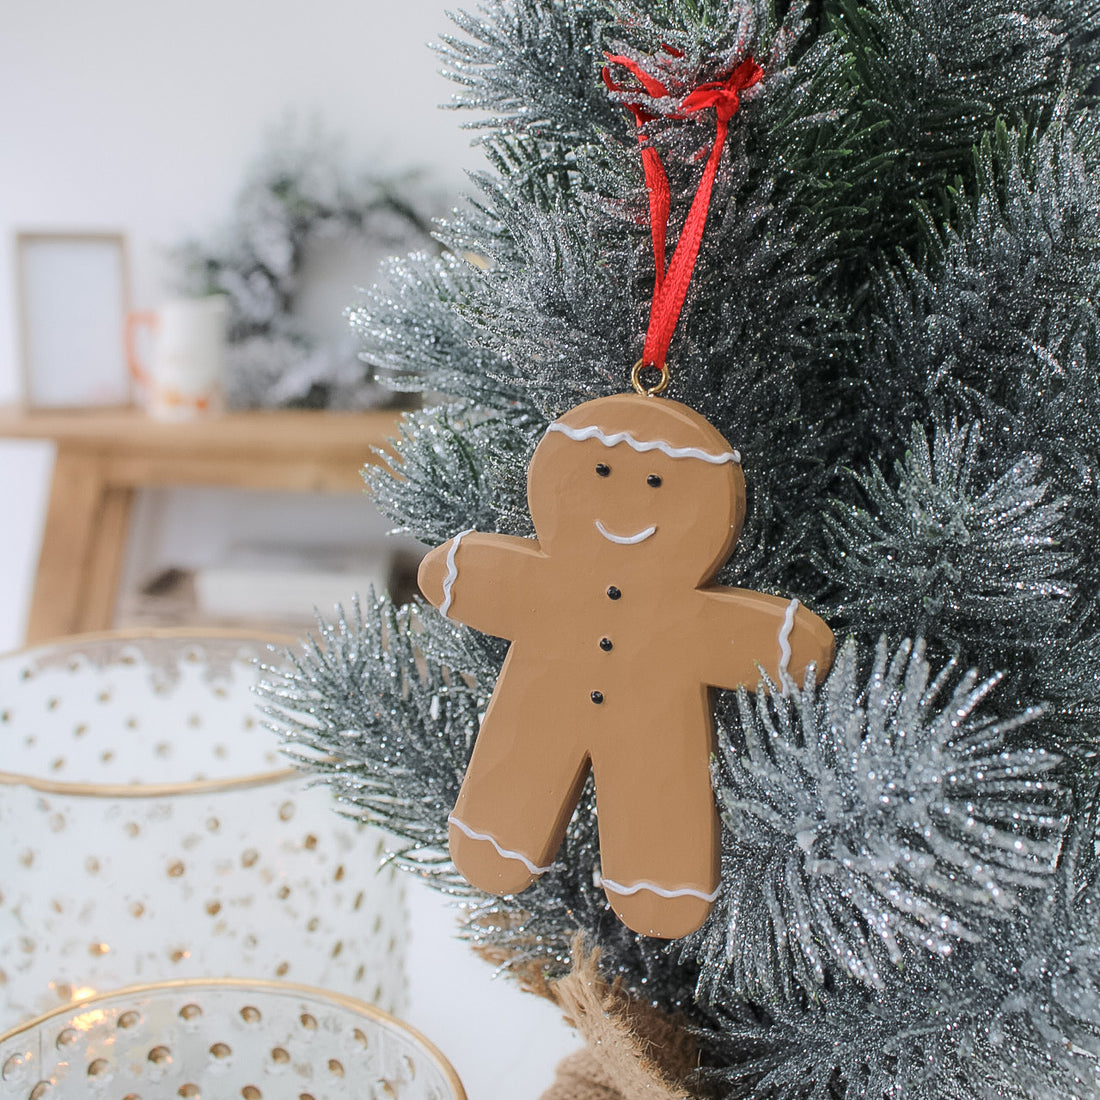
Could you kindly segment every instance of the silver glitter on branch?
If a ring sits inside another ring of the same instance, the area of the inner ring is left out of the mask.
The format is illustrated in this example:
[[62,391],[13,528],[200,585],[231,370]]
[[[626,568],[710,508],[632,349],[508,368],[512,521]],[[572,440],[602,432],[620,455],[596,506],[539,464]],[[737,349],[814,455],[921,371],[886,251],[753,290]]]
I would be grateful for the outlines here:
[[706,1064],[723,1066],[702,1072],[724,1097],[751,1097],[755,1100],[823,1100],[827,1098],[902,1097],[908,1100],[1034,1100],[1096,1097],[1100,1089],[1100,898],[1094,885],[1078,891],[1057,890],[1038,908],[1030,921],[1006,924],[976,946],[963,948],[951,969],[936,967],[911,973],[887,993],[861,993],[851,988],[824,994],[815,1006],[777,1006],[770,1014],[725,1008],[716,1014],[703,1040],[711,1055]]
[[864,635],[921,636],[938,641],[948,652],[961,645],[969,655],[996,654],[987,661],[1004,661],[1073,631],[1073,555],[1060,548],[1073,531],[1067,522],[1068,498],[1052,494],[1050,483],[1039,478],[1041,459],[1025,453],[997,478],[989,475],[980,425],[937,424],[931,442],[921,427],[914,427],[904,460],[896,462],[892,484],[876,466],[855,478],[864,498],[857,504],[834,503],[826,517],[827,569],[844,584],[835,611]]
[[540,421],[527,425],[519,415],[503,421],[499,415],[456,404],[437,406],[404,416],[399,433],[400,460],[380,452],[380,465],[366,467],[363,473],[378,509],[397,524],[396,530],[426,542],[440,544],[466,528],[526,535],[532,532],[527,508],[525,478],[514,476],[517,468],[522,471],[546,425]]
[[622,39],[626,39],[640,57],[648,58],[669,46],[683,54],[683,70],[697,72],[706,65],[726,73],[747,52],[758,58],[769,58],[774,68],[787,62],[790,51],[808,29],[811,4],[802,0],[780,6],[769,0],[756,0],[734,5],[722,0],[702,0],[687,4],[680,0],[648,0],[643,4],[620,0],[610,0],[605,6],[615,17],[614,33]]
[[472,329],[455,308],[470,297],[472,283],[480,276],[474,263],[451,254],[437,259],[421,253],[387,262],[379,284],[350,313],[350,325],[361,336],[362,358],[373,365],[392,389],[413,392],[436,391],[500,410],[529,407],[519,383],[509,379],[499,355],[474,343]]
[[531,401],[551,420],[593,393],[621,390],[626,368],[624,350],[632,346],[637,324],[632,282],[633,260],[624,234],[602,233],[600,262],[593,262],[593,241],[599,238],[591,219],[584,211],[565,208],[548,215],[513,203],[499,191],[493,196],[495,208],[507,228],[511,256],[500,258],[471,288],[470,298],[457,309],[475,332],[475,341],[502,357],[509,376],[516,379]]
[[1024,898],[1051,885],[1067,817],[1067,794],[1052,774],[1059,760],[1041,748],[1007,747],[1006,736],[1037,715],[1027,712],[1005,721],[981,715],[980,708],[996,682],[968,673],[956,681],[953,663],[934,676],[920,645],[905,643],[891,655],[882,641],[869,671],[862,672],[856,644],[848,642],[823,687],[790,694],[738,694],[739,733],[724,730],[714,779],[725,828],[722,895],[711,919],[688,949],[703,958],[700,998],[719,1003],[731,994],[760,1001],[813,999],[851,979],[882,992],[920,954],[949,958],[960,942],[975,942],[1017,912]]
[[591,140],[597,129],[613,124],[616,113],[596,79],[603,57],[603,41],[609,19],[605,4],[589,0],[575,0],[568,4],[521,0],[507,4],[497,0],[488,0],[477,15],[461,11],[452,16],[463,37],[446,35],[437,49],[445,67],[444,74],[465,90],[455,97],[455,105],[484,115],[468,125],[510,134],[537,131],[547,142],[559,141],[571,146]]
[[846,4],[833,25],[853,63],[850,72],[858,87],[856,112],[862,119],[865,142],[853,164],[840,170],[838,182],[856,172],[863,157],[875,162],[877,188],[859,187],[864,201],[851,207],[853,226],[868,234],[859,244],[858,264],[877,255],[872,240],[900,240],[906,252],[917,251],[925,211],[940,208],[955,178],[968,175],[973,149],[1000,119],[1027,117],[1044,109],[1060,90],[1070,48],[1063,21],[1045,14],[1046,0],[982,0],[879,0],[872,4]]
[[[1083,364],[1095,361],[1100,347],[1094,289],[1100,260],[1100,180],[1094,167],[1100,155],[1100,130],[1094,117],[1075,115],[1068,95],[1053,103],[1051,126],[1045,131],[999,124],[983,137],[972,155],[973,191],[962,196],[956,227],[929,230],[928,247],[940,260],[929,269],[907,260],[881,276],[870,358],[862,370],[870,387],[877,431],[887,435],[896,427],[894,409],[916,421],[930,399],[945,401],[964,419],[981,418],[1018,451],[1035,450],[1058,460],[1051,473],[1066,471],[1066,488],[1072,488],[1100,445],[1094,375]],[[889,427],[882,420],[889,409]]]

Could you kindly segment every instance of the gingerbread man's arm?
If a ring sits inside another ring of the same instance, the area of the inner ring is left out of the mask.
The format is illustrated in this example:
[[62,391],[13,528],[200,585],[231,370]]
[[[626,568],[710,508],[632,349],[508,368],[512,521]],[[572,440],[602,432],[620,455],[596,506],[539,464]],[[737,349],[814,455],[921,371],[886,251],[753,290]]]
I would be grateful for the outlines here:
[[703,679],[712,686],[732,689],[743,686],[753,690],[760,680],[760,669],[779,687],[790,679],[801,687],[810,663],[815,665],[817,682],[824,681],[835,655],[835,640],[829,625],[798,602],[737,588],[715,587],[700,591],[707,604],[701,633],[705,641]]
[[447,617],[464,623],[485,633],[514,640],[523,622],[533,614],[538,604],[536,596],[541,565],[547,560],[536,540],[470,531],[461,534],[429,552],[419,566],[418,584],[423,595]]

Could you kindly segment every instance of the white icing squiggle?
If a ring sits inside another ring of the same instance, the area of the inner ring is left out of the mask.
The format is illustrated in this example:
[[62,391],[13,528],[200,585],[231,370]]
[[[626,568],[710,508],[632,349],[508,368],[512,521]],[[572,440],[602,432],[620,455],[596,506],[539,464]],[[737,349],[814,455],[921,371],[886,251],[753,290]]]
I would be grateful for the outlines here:
[[488,841],[502,857],[522,862],[532,875],[541,875],[550,870],[549,866],[542,867],[537,865],[522,853],[502,847],[492,835],[475,831],[468,826],[453,814],[448,817],[448,822],[454,825],[471,839]]
[[780,629],[778,636],[780,650],[779,677],[785,695],[787,691],[787,683],[790,679],[788,669],[792,654],[789,639],[794,623],[795,616],[800,605],[800,601],[796,598],[791,600],[786,610],[783,623]]
[[447,573],[443,582],[443,590],[444,598],[439,608],[440,612],[445,618],[449,618],[449,611],[453,597],[453,587],[458,575],[456,560],[456,553],[463,538],[474,531],[473,527],[463,531],[455,536],[446,557]]
[[619,895],[628,896],[635,894],[643,890],[649,891],[661,897],[669,899],[686,896],[696,897],[707,902],[714,902],[720,894],[720,886],[708,894],[699,890],[687,887],[670,890],[653,883],[642,881],[627,886],[601,876],[601,882],[604,887]]
[[673,447],[669,443],[659,440],[639,440],[627,432],[607,433],[597,426],[590,426],[577,429],[569,427],[558,422],[554,422],[548,426],[548,431],[559,432],[576,441],[595,439],[609,447],[621,443],[625,443],[637,452],[642,453],[656,450],[673,458],[695,458],[715,465],[727,463],[741,464],[741,457],[738,451],[714,453],[693,447]]
[[601,535],[611,542],[622,545],[631,545],[641,543],[657,532],[656,526],[651,526],[631,536],[616,535],[608,531],[600,521],[596,519],[595,524]]

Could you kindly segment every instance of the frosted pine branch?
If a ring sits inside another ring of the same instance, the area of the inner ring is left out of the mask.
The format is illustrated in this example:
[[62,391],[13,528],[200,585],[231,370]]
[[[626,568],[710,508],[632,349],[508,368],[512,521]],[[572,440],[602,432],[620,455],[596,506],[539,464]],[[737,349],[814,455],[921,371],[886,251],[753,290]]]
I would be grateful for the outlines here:
[[904,644],[892,655],[881,642],[869,671],[862,671],[856,645],[845,644],[824,687],[785,695],[738,695],[741,733],[726,729],[714,776],[725,829],[722,897],[697,943],[704,965],[699,994],[706,1000],[722,1000],[726,992],[762,1001],[812,999],[849,978],[881,991],[919,954],[950,958],[960,942],[975,942],[1013,914],[1030,894],[1050,887],[1069,808],[1065,792],[1053,774],[1059,760],[1041,748],[1009,747],[1005,738],[1035,714],[999,721],[980,712],[996,680],[981,682],[973,671],[956,680],[950,663],[934,677],[920,645]]
[[1008,661],[1025,649],[1045,645],[1071,628],[1074,588],[1067,579],[1076,562],[1061,544],[1073,534],[1066,517],[1068,498],[1056,495],[1040,476],[1041,460],[1034,454],[1021,455],[1000,477],[989,474],[980,425],[937,425],[931,441],[919,427],[913,429],[905,458],[896,463],[892,482],[875,466],[855,479],[863,493],[860,503],[835,503],[825,520],[832,574],[844,576],[844,590],[837,602],[837,613],[861,631],[899,636],[919,634],[937,641],[947,652],[962,645],[968,654],[989,653]]

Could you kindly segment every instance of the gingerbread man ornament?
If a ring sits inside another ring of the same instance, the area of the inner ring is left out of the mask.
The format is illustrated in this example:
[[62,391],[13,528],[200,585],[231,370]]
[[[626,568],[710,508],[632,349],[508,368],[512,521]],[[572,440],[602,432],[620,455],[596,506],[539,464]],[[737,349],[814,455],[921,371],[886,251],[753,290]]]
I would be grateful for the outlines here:
[[596,784],[603,888],[614,911],[635,932],[666,938],[682,937],[702,925],[719,891],[719,823],[708,771],[714,740],[711,690],[757,685],[762,668],[775,684],[801,680],[812,662],[820,681],[832,661],[835,641],[827,624],[794,601],[712,583],[737,541],[746,503],[739,456],[709,422],[686,406],[663,398],[625,394],[585,402],[551,424],[529,467],[528,499],[537,539],[466,531],[426,555],[417,578],[424,596],[445,615],[512,643],[483,721],[450,823],[450,856],[470,883],[494,895],[520,892],[550,868],[591,767]]

